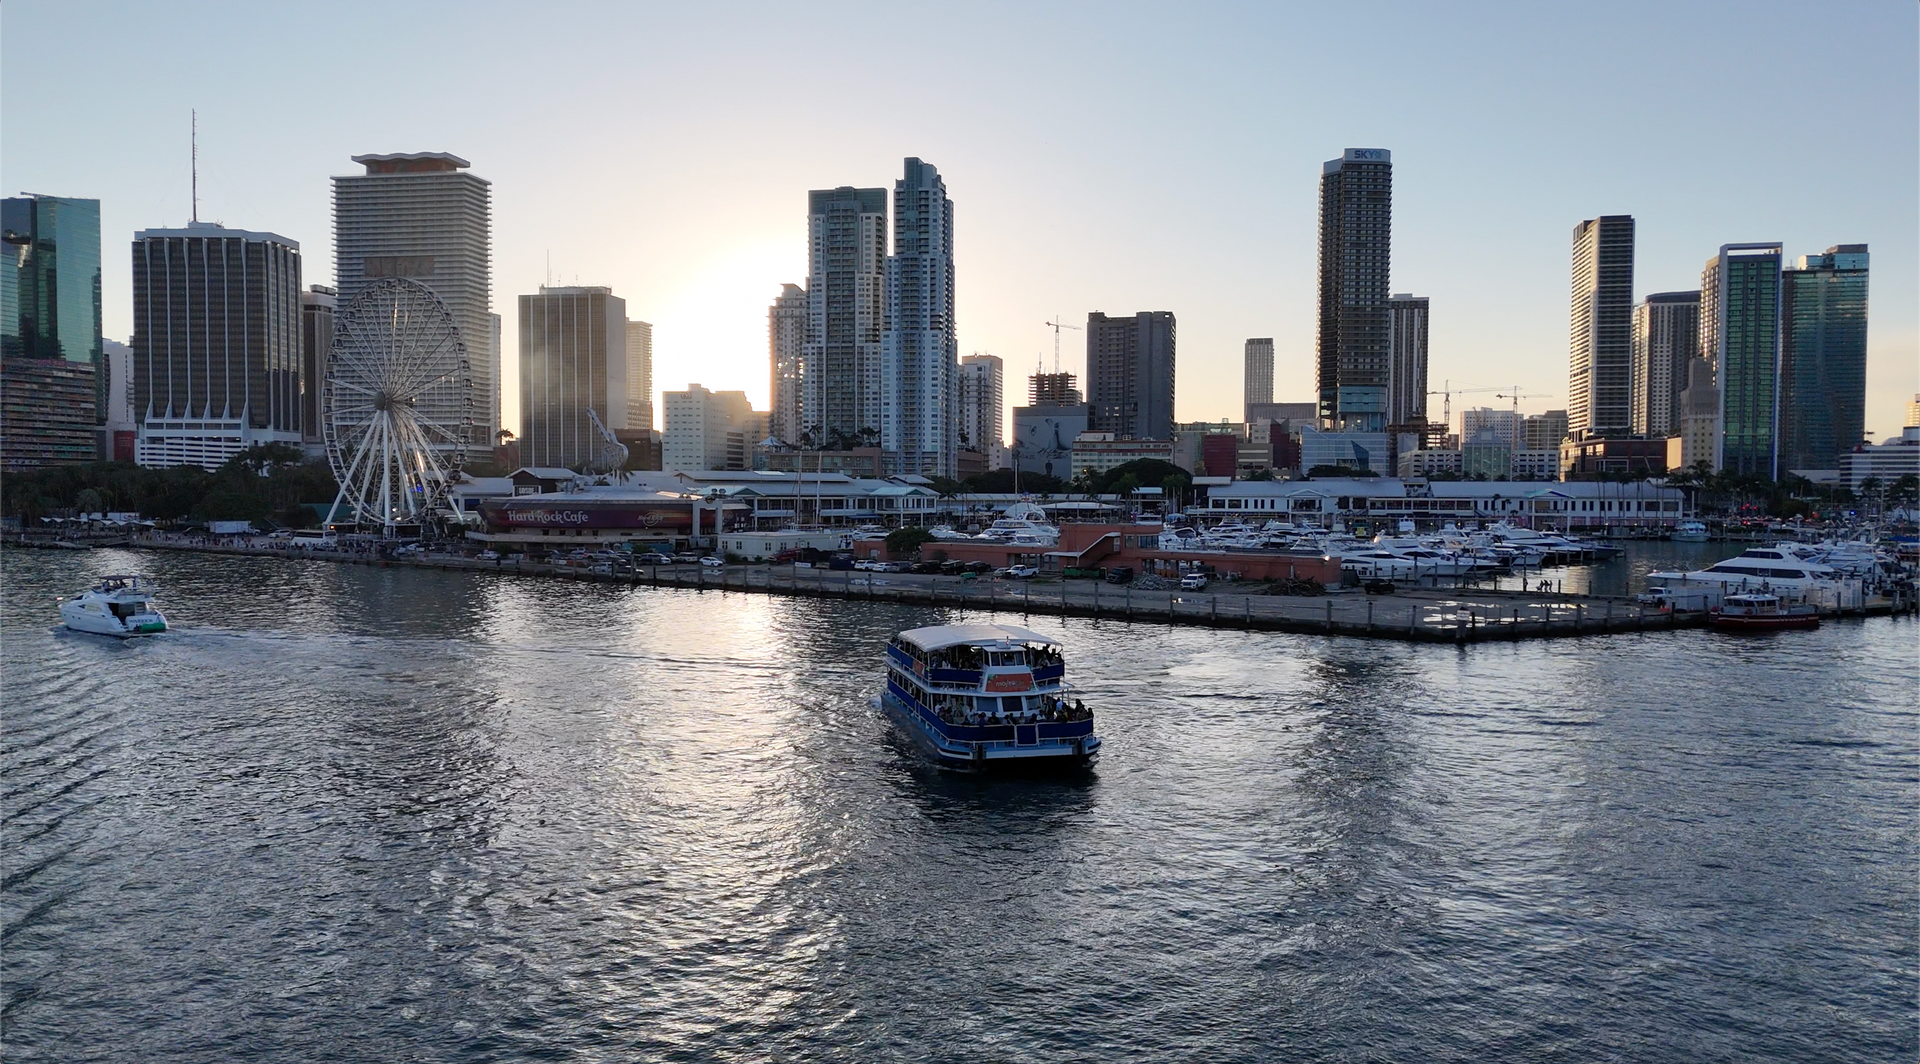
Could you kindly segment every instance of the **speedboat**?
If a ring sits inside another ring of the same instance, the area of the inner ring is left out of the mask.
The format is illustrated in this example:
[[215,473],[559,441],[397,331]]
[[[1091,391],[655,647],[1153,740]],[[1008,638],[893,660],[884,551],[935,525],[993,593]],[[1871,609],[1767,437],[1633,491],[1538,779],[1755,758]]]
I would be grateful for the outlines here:
[[167,630],[167,622],[158,609],[153,606],[152,582],[142,576],[106,576],[94,587],[77,596],[60,600],[60,613],[65,626],[75,631],[120,637],[156,634]]
[[1073,689],[1065,680],[1059,642],[1015,625],[966,624],[925,627],[901,632],[891,640],[886,652],[887,678],[881,702],[898,727],[942,768],[980,772],[1050,772],[1084,770],[1096,763],[1102,741],[1094,732],[1093,714],[1072,696]]
[[1766,631],[1784,629],[1813,629],[1819,626],[1818,612],[1813,605],[1805,603],[1783,603],[1779,596],[1767,593],[1748,593],[1725,596],[1722,606],[1710,610],[1710,624],[1715,628],[1738,631]]

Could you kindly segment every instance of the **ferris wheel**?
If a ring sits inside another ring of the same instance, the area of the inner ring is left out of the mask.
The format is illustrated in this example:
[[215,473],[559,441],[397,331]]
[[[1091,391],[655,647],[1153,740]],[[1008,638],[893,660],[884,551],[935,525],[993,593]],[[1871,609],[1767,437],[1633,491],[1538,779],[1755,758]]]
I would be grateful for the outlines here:
[[472,384],[469,360],[449,309],[429,288],[405,278],[384,278],[360,292],[337,313],[327,375],[325,443],[339,491],[326,519],[330,527],[337,518],[393,536],[400,526],[421,524],[451,485],[451,476],[463,463],[471,425]]

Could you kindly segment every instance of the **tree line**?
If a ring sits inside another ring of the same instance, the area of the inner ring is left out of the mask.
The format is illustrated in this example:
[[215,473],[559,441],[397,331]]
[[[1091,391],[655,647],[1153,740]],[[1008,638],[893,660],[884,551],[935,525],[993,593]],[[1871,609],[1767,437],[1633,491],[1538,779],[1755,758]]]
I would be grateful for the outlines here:
[[21,518],[26,528],[42,517],[67,517],[91,513],[134,512],[154,521],[245,520],[306,528],[320,523],[307,503],[331,504],[338,486],[325,459],[308,459],[299,447],[281,442],[250,447],[211,472],[196,466],[148,468],[122,461],[50,466],[9,474],[0,495],[0,514]]

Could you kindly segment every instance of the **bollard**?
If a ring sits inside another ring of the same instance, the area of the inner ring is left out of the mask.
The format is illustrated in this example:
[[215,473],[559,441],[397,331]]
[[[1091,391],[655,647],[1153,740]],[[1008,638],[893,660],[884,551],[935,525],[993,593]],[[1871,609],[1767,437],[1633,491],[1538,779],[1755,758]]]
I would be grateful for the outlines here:
[[1370,636],[1374,630],[1374,601],[1369,597],[1367,604],[1366,629]]
[[1326,612],[1325,627],[1328,632],[1332,632],[1334,627],[1333,620],[1333,602],[1330,597],[1326,603]]

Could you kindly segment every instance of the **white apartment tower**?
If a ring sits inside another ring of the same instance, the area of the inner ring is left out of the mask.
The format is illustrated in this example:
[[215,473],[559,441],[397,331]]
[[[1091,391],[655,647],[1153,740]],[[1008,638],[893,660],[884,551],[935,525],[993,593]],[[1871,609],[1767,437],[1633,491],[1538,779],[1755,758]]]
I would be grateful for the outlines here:
[[953,208],[936,168],[916,158],[906,158],[903,178],[895,183],[893,253],[886,261],[886,296],[882,354],[882,447],[889,473],[953,477],[957,471],[958,430],[957,341],[954,312]]
[[627,387],[627,430],[651,430],[654,426],[652,324],[644,321],[628,321],[626,328]]
[[999,356],[975,354],[961,358],[959,366],[959,430],[961,447],[987,454],[990,468],[998,468],[1003,458],[1003,363]]
[[836,449],[879,444],[882,420],[882,341],[887,240],[885,189],[844,187],[809,192],[809,235],[808,320],[803,352],[803,408],[807,425],[815,430],[819,443]]
[[1251,422],[1253,418],[1251,411],[1256,404],[1272,404],[1274,381],[1274,340],[1270,338],[1246,338],[1244,345],[1243,410],[1244,420]]
[[744,467],[740,457],[749,451],[753,441],[744,438],[756,428],[756,418],[743,391],[712,392],[695,383],[683,391],[663,392],[664,424],[662,443],[662,467],[668,472],[692,472]]
[[1569,431],[1575,440],[1596,436],[1625,435],[1631,431],[1632,303],[1635,226],[1632,216],[1602,216],[1581,222],[1573,231],[1573,244],[1568,397]]
[[497,318],[491,311],[490,232],[490,183],[466,171],[469,161],[443,151],[353,156],[353,162],[364,165],[366,173],[334,177],[335,265],[339,303],[343,308],[369,284],[384,277],[405,276],[430,287],[450,309],[470,362],[472,387],[470,447],[491,449],[500,426],[500,353]]
[[794,284],[785,284],[769,309],[770,434],[789,444],[799,444],[808,426],[805,413],[802,372],[808,321],[808,292]]

